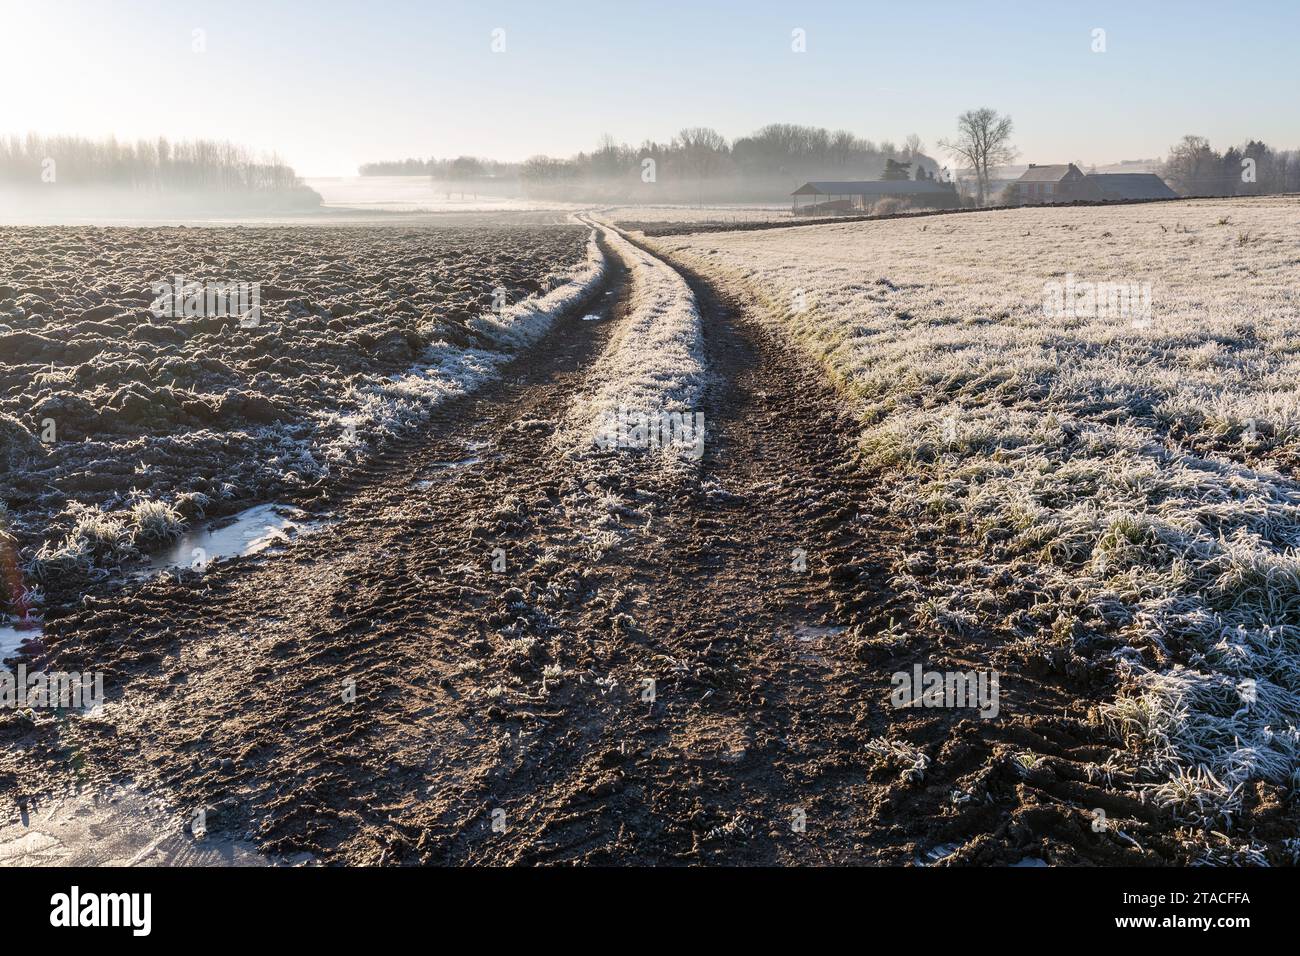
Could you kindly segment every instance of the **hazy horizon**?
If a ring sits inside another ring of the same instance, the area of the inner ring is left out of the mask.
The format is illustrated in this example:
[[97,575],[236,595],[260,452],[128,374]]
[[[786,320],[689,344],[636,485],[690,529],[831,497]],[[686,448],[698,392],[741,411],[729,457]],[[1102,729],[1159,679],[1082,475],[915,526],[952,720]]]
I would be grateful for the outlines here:
[[[1277,76],[1300,20],[1300,8],[1280,2],[1257,4],[1248,16],[1217,16],[1211,31],[1201,13],[1222,8],[1193,2],[1171,11],[1098,3],[1081,12],[1064,3],[1035,4],[1032,23],[1021,4],[991,3],[974,12],[953,2],[866,10],[842,4],[622,4],[611,10],[586,1],[541,8],[520,3],[422,4],[404,0],[379,6],[340,1],[277,4],[141,1],[107,7],[84,0],[0,0],[0,84],[14,92],[0,121],[0,135],[67,134],[135,140],[160,137],[226,139],[283,159],[305,178],[352,176],[363,162],[466,154],[513,162],[541,153],[559,157],[592,150],[605,132],[620,142],[667,141],[683,126],[710,126],[731,140],[774,121],[843,128],[866,138],[899,142],[916,132],[930,155],[945,159],[936,142],[953,134],[957,114],[984,105],[1013,116],[1018,162],[1102,164],[1162,157],[1185,133],[1199,134],[1222,146],[1258,137],[1281,149],[1300,146],[1293,106],[1296,83],[1265,82],[1253,70]],[[803,30],[805,52],[795,52],[794,30]],[[1097,29],[1104,30],[1104,52],[1093,52]]]

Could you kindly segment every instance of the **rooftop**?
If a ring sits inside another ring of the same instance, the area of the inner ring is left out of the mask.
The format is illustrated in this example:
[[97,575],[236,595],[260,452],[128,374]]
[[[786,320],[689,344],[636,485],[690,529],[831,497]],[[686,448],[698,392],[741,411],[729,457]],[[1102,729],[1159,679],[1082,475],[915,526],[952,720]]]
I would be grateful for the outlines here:
[[1037,165],[1031,164],[1024,174],[1019,178],[1018,182],[1058,182],[1073,169],[1078,170],[1073,164],[1063,164]]
[[1095,182],[1104,194],[1111,194],[1127,199],[1176,198],[1176,194],[1161,177],[1153,173],[1109,173],[1105,174],[1089,174],[1088,179]]

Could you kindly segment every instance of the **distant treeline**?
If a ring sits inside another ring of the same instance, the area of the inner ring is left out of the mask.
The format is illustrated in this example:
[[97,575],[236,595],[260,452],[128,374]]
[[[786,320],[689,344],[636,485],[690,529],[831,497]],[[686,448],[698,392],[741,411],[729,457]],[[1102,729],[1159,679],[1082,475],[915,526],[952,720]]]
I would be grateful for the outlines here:
[[665,144],[647,140],[639,146],[622,145],[606,134],[595,150],[564,158],[537,155],[521,163],[503,163],[471,157],[367,163],[360,168],[361,175],[429,175],[452,191],[515,183],[527,195],[552,198],[629,198],[672,200],[708,198],[774,198],[810,179],[879,179],[884,176],[888,159],[911,164],[911,176],[919,168],[931,174],[938,173],[938,163],[923,154],[920,139],[913,135],[901,146],[887,140],[877,143],[846,131],[788,124],[773,124],[731,142],[710,127],[685,128]]
[[511,179],[516,178],[521,164],[496,162],[491,160],[463,156],[455,159],[425,159],[409,158],[402,160],[366,163],[359,167],[360,176],[409,175],[428,175],[439,181],[453,182],[463,180],[496,178]]
[[1163,177],[1175,191],[1184,196],[1225,196],[1300,192],[1300,151],[1276,151],[1263,142],[1252,140],[1239,147],[1235,145],[1222,154],[1213,149],[1206,138],[1189,135],[1173,148],[1161,171]]
[[244,148],[231,143],[203,140],[172,142],[164,138],[125,144],[113,138],[97,140],[68,136],[46,137],[30,134],[23,138],[11,136],[0,140],[0,184],[18,188],[57,185],[81,189],[218,194],[274,194],[300,205],[319,205],[321,196],[302,184],[292,168],[275,158],[260,161]]
[[[367,163],[360,168],[361,175],[428,175],[449,192],[490,191],[560,199],[636,199],[640,201],[749,200],[779,198],[806,180],[885,179],[888,162],[910,163],[909,174],[938,175],[939,163],[923,153],[923,145],[914,134],[902,144],[861,138],[850,132],[790,124],[772,124],[731,142],[710,128],[686,128],[665,144],[648,140],[634,147],[603,136],[596,150],[562,158],[539,155],[517,164],[466,156]],[[1300,151],[1277,150],[1254,140],[1219,153],[1203,137],[1188,136],[1172,149],[1160,173],[1180,195],[1216,196],[1300,192]]]

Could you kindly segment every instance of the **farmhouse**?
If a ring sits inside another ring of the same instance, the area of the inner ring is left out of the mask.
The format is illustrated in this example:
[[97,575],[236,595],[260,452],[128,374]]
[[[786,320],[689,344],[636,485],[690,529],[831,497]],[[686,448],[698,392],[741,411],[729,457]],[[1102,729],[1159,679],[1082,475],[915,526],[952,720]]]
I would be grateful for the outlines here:
[[1098,198],[1104,201],[1126,201],[1152,199],[1174,199],[1178,195],[1169,187],[1161,177],[1153,173],[1120,173],[1118,174],[1089,174],[1086,178],[1094,184],[1098,192]]
[[1098,199],[1097,189],[1074,163],[1053,165],[1040,165],[1030,164],[1028,169],[1015,183],[1018,203],[1025,204],[1064,202],[1079,200]]
[[797,215],[861,212],[870,212],[876,202],[887,197],[895,197],[913,206],[943,208],[957,205],[957,195],[952,185],[931,180],[881,180],[877,181],[823,181],[807,182],[792,193],[792,212]]
[[1015,183],[1017,201],[1022,204],[1065,202],[1080,200],[1105,201],[1125,201],[1176,198],[1176,193],[1155,173],[1083,174],[1075,164],[1045,165],[1031,165]]

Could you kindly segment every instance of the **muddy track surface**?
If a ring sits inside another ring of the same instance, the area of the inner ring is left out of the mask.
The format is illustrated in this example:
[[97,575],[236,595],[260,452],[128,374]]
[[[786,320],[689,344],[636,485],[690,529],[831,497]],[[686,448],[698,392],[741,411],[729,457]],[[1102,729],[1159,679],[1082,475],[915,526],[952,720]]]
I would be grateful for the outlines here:
[[[110,704],[97,716],[2,728],[10,756],[0,766],[0,789],[17,798],[128,783],[165,800],[180,827],[196,807],[206,808],[208,832],[248,842],[270,857],[308,853],[321,862],[364,864],[568,863],[821,863],[1160,862],[1146,837],[1165,828],[1142,804],[1114,799],[1082,769],[1106,754],[1087,726],[1084,678],[1031,674],[975,642],[888,639],[891,618],[908,617],[887,587],[891,557],[917,547],[940,560],[943,542],[922,544],[883,522],[876,481],[855,463],[856,422],[822,378],[738,304],[687,273],[700,308],[709,370],[706,453],[697,466],[663,469],[628,453],[561,454],[554,434],[631,299],[632,275],[603,243],[612,265],[598,303],[567,317],[499,382],[443,408],[429,428],[362,472],[323,490],[315,508],[332,523],[268,559],[238,561],[101,599],[47,621],[45,644],[55,668],[104,670]],[[972,712],[893,710],[889,674],[912,668],[972,668],[1002,666],[1002,720],[981,722]],[[871,748],[877,738],[905,740],[926,757],[922,767]],[[1124,822],[1125,838],[1089,827],[1097,805]]]

